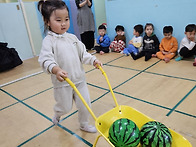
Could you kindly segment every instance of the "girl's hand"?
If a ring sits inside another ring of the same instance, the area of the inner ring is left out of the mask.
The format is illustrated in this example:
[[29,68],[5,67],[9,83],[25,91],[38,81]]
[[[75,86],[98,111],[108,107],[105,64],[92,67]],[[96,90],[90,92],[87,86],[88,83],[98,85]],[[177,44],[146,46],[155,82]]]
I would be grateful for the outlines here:
[[68,73],[60,68],[61,67],[56,66],[54,68],[53,66],[52,73],[55,74],[57,79],[61,82],[63,82],[65,77],[66,79],[68,77]]
[[56,75],[56,78],[61,82],[62,82],[65,80],[63,79],[68,77],[68,73],[66,71],[60,70],[59,70]]
[[93,64],[95,67],[95,68],[99,69],[98,68],[97,64],[102,67],[102,63],[98,60],[96,59],[93,63]]

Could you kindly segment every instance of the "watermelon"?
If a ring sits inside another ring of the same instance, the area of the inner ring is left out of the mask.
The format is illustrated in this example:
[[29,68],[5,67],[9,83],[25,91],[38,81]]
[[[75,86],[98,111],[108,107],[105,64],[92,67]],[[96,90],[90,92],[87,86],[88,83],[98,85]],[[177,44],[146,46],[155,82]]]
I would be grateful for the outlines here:
[[143,147],[171,147],[172,139],[171,133],[170,132],[168,128],[163,124],[159,122],[155,121],[150,121],[143,125],[140,131],[140,142],[142,146]]
[[109,129],[109,139],[112,144],[116,147],[135,147],[139,144],[140,140],[140,136],[139,129],[135,123],[129,119],[123,118],[116,120],[111,126]]

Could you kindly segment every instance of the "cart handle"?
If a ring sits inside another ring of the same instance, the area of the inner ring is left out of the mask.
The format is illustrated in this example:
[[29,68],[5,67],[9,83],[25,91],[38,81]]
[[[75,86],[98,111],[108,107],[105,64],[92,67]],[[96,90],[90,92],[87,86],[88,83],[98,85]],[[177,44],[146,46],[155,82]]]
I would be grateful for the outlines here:
[[83,103],[90,113],[96,122],[97,119],[95,115],[92,111],[91,109],[86,102],[78,90],[73,82],[68,78],[64,78],[65,81],[72,87],[79,97]]
[[112,89],[110,83],[106,74],[102,67],[100,65],[96,64],[97,68],[99,68],[102,73],[104,76],[106,80],[109,87],[109,89],[111,93],[115,103],[116,107],[118,107],[118,104],[116,98]]

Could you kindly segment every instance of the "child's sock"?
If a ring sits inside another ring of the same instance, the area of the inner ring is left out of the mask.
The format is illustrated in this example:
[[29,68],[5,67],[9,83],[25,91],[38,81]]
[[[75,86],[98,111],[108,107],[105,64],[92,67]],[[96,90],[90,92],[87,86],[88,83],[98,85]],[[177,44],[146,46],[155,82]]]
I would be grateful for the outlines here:
[[128,49],[129,48],[125,48],[123,51],[123,55],[124,54],[128,56],[128,52],[129,54]]
[[170,60],[170,58],[165,57],[164,59],[165,63],[168,63]]
[[137,56],[139,52],[138,51],[138,50],[134,48],[133,50],[132,48],[132,52],[133,52],[135,56]]
[[100,55],[103,55],[105,53],[102,51],[100,51]]
[[182,56],[178,56],[175,60],[175,61],[179,61],[183,59],[183,57]]

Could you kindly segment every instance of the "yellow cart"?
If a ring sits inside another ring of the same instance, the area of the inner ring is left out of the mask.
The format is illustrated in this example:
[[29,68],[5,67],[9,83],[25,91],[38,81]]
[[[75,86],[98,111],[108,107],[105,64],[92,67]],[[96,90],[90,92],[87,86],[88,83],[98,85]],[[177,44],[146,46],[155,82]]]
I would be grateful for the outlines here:
[[[118,104],[112,89],[106,74],[102,68],[102,67],[99,66],[99,68],[104,76],[106,80],[112,95],[115,103],[116,107],[105,113],[97,118],[85,101],[84,99],[74,84],[70,79],[66,78],[65,79],[70,85],[78,95],[94,119],[95,121],[95,125],[97,129],[100,134],[96,139],[93,145],[93,147],[95,147],[98,141],[98,140],[101,136],[105,138],[105,139],[110,145],[114,147],[114,146],[110,141],[108,137],[109,135],[109,129],[113,122],[121,118],[126,118],[131,120],[135,122],[139,129],[146,123],[150,121],[154,121],[153,119],[136,110],[131,107],[124,105],[118,105]],[[173,140],[172,141],[172,147],[192,147],[192,146],[188,140],[181,135],[170,129],[169,129],[172,135]],[[139,143],[138,147],[142,146]]]

